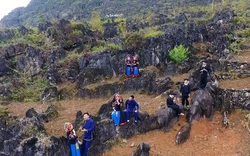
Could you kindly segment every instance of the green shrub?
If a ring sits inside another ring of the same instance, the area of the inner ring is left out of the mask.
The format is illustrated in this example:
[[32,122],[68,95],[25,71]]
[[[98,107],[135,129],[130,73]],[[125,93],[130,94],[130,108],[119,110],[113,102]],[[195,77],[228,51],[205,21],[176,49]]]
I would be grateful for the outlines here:
[[169,51],[169,55],[171,59],[177,63],[180,63],[184,61],[188,58],[188,54],[190,53],[188,48],[186,48],[182,45],[178,45],[180,46],[176,47],[173,49]]
[[58,61],[59,64],[63,64],[67,62],[72,62],[70,61],[76,60],[81,57],[82,57],[82,54],[81,53],[77,53],[73,51],[71,52],[69,52],[67,56],[66,58],[65,56],[65,58]]
[[129,47],[139,47],[143,44],[144,38],[144,37],[141,33],[137,32],[131,32],[127,33],[124,39],[123,46],[124,48]]
[[142,30],[142,31],[144,38],[148,38],[160,36],[164,34],[164,32],[159,30],[158,31],[158,27],[148,27]]
[[1,118],[5,117],[10,113],[7,107],[0,107],[0,116]]
[[99,12],[93,11],[95,12],[92,12],[91,18],[89,22],[90,25],[92,30],[95,31],[100,31],[98,32],[104,33],[104,29],[103,24],[101,20],[101,18]]
[[94,52],[101,52],[106,50],[107,48],[103,46],[93,46],[95,47],[91,48],[91,51]]
[[108,47],[108,49],[113,50],[121,50],[123,48],[119,45],[114,43],[111,43],[107,45]]
[[40,100],[40,97],[44,89],[46,88],[47,84],[47,80],[44,78],[36,78],[30,79],[26,77],[26,78],[21,76],[18,81],[18,87],[15,88],[12,93],[12,99],[16,101],[25,102],[36,102]]

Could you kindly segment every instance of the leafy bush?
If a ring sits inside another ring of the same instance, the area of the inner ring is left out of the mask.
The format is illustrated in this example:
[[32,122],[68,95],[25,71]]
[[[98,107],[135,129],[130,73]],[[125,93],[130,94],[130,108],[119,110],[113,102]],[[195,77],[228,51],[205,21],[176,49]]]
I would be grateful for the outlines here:
[[0,107],[0,116],[1,118],[5,117],[10,113],[7,107]]
[[104,33],[104,29],[103,24],[101,20],[100,14],[98,12],[94,11],[95,12],[92,12],[91,18],[89,22],[90,25],[92,30],[102,32],[100,33]]
[[144,38],[142,34],[138,32],[129,32],[131,33],[127,33],[124,39],[123,46],[124,48],[129,47],[139,47],[143,44]]
[[20,76],[16,85],[18,85],[12,93],[12,99],[16,101],[27,102],[36,102],[40,100],[40,97],[44,89],[46,88],[47,84],[47,80],[44,78],[37,78],[29,79],[28,77],[21,75]]
[[188,48],[186,48],[182,45],[178,45],[180,46],[176,47],[173,49],[169,51],[169,55],[171,59],[177,63],[181,63],[182,62],[188,58],[188,54],[190,53]]
[[113,50],[121,50],[123,48],[119,45],[114,43],[111,43],[107,45],[108,47],[108,49]]
[[164,32],[159,30],[158,31],[158,27],[148,27],[142,30],[142,31],[144,38],[148,38],[160,36],[164,34]]
[[106,50],[107,48],[103,46],[95,46],[91,48],[91,51],[94,52],[101,52]]

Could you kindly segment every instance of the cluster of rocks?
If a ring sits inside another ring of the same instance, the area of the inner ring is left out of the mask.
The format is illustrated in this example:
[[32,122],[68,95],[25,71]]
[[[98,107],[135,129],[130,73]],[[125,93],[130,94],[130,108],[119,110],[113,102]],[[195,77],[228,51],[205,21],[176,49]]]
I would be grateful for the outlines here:
[[1,116],[0,121],[1,130],[0,131],[0,156],[15,155],[19,155],[32,156],[36,155],[40,156],[47,155],[52,156],[56,156],[69,155],[69,151],[67,141],[68,140],[64,137],[57,138],[53,136],[48,136],[44,127],[44,122],[47,122],[57,117],[58,113],[54,107],[49,107],[47,111],[43,113],[38,113],[33,109],[28,110],[26,113],[26,117],[19,119],[16,117],[9,114],[5,116]]
[[250,110],[250,89],[237,90],[233,89],[219,89],[218,92],[216,101],[217,101],[220,107],[223,112],[226,111],[229,113],[233,111],[235,109],[237,109]]
[[219,64],[221,64],[221,71],[223,71],[219,74],[219,78],[224,79],[230,79],[241,78],[250,77],[250,62],[245,62],[229,61],[223,61]]

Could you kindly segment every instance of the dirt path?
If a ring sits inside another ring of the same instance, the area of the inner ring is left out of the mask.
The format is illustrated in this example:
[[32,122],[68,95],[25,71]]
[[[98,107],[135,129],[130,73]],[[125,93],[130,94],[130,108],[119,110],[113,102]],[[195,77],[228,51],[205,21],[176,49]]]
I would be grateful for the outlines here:
[[233,60],[235,60],[241,62],[250,62],[250,50],[246,51],[245,51],[237,55],[234,55],[232,59]]

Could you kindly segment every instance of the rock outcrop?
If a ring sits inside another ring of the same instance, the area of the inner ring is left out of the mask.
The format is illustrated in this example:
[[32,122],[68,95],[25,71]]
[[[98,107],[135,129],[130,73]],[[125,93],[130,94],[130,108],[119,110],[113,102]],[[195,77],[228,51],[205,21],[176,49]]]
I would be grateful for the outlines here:
[[1,116],[0,121],[1,130],[0,133],[0,151],[1,155],[18,155],[22,156],[47,155],[53,156],[55,155],[60,156],[69,154],[69,148],[67,143],[67,139],[63,137],[59,138],[54,137],[46,135],[46,134],[43,122],[47,120],[43,117],[47,115],[46,118],[51,119],[51,113],[52,109],[47,109],[49,110],[45,114],[41,114],[37,113],[34,109],[31,109],[26,112],[26,117],[19,120],[14,116],[9,115]]

